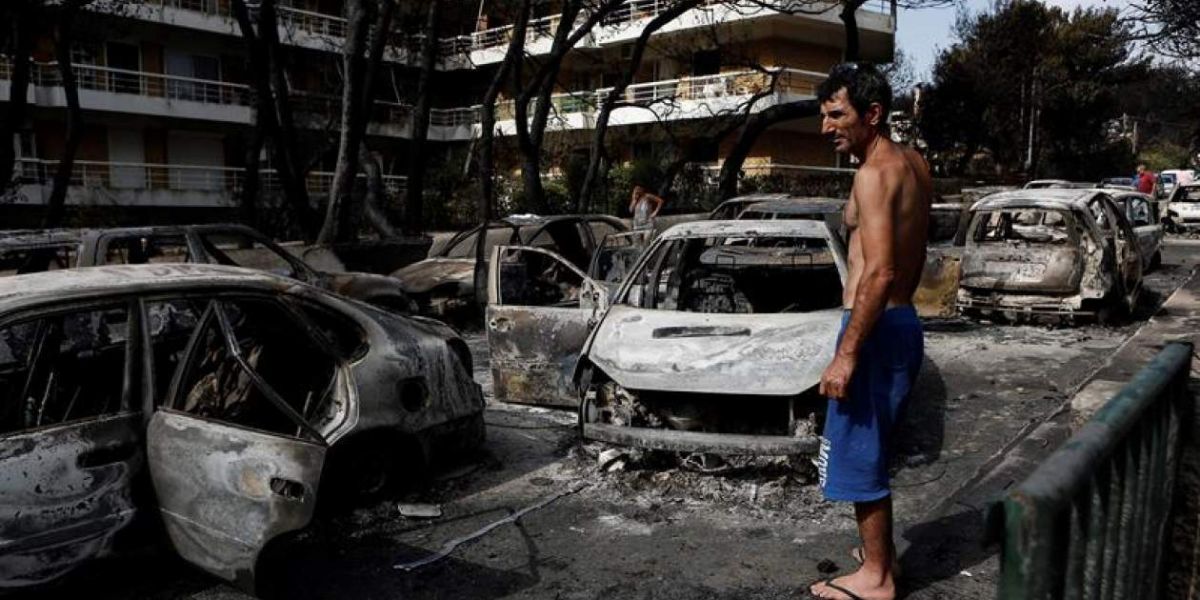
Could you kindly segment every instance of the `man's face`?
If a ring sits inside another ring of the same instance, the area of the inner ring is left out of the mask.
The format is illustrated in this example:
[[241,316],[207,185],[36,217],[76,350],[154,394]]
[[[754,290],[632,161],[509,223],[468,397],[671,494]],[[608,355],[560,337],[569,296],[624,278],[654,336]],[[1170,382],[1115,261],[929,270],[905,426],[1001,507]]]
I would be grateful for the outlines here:
[[878,120],[876,105],[865,115],[860,115],[850,102],[846,91],[843,87],[835,93],[832,98],[822,103],[820,108],[822,117],[822,134],[830,138],[834,145],[835,152],[861,154],[877,128],[868,120],[873,118]]
[[1136,169],[1137,174],[1141,174],[1145,171],[1145,167],[1141,165],[1138,165]]

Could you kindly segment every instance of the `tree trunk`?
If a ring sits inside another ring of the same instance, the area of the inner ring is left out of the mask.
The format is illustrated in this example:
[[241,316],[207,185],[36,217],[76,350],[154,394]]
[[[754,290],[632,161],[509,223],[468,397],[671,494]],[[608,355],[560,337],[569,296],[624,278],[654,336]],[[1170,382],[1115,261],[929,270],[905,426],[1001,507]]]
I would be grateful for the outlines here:
[[377,158],[369,152],[365,144],[360,146],[359,160],[366,175],[366,183],[363,204],[364,219],[384,238],[398,238],[398,233],[389,221],[385,213],[380,207],[380,200],[386,197],[386,188],[383,181],[382,169]]
[[865,2],[865,0],[848,0],[844,1],[842,10],[839,15],[840,19],[843,23],[845,32],[845,44],[844,61],[849,62],[854,62],[859,60],[860,56],[860,38],[857,25],[856,12]]
[[334,173],[326,206],[324,222],[316,241],[317,245],[328,245],[336,241],[341,242],[347,241],[348,206],[351,202],[358,167],[359,147],[364,129],[359,127],[359,122],[368,118],[363,114],[364,104],[361,99],[365,73],[364,48],[367,34],[368,18],[367,0],[348,0],[345,4],[347,27],[347,34],[342,51],[343,77],[339,144]]
[[59,74],[67,102],[66,137],[64,150],[59,162],[53,181],[52,191],[48,200],[43,225],[44,229],[62,227],[65,215],[65,202],[72,175],[76,153],[81,141],[83,123],[77,83],[71,63],[71,47],[74,39],[73,30],[74,20],[78,10],[78,2],[68,0],[60,6],[56,27],[55,54]]
[[424,174],[426,162],[425,150],[428,134],[432,100],[431,78],[435,67],[437,55],[437,26],[440,4],[439,0],[430,0],[424,30],[424,38],[421,44],[421,62],[416,91],[417,99],[413,114],[412,137],[408,164],[403,229],[405,234],[418,235],[423,229]]
[[264,143],[264,133],[261,127],[256,122],[251,141],[246,150],[243,184],[239,204],[243,223],[252,227],[257,225],[257,210],[258,198],[261,192],[261,153]]
[[6,191],[14,181],[16,154],[14,146],[14,138],[24,124],[27,108],[27,99],[31,67],[30,55],[33,47],[32,10],[27,1],[21,0],[10,9],[13,18],[9,24],[10,30],[9,34],[13,42],[12,69],[7,110],[0,128],[0,193]]
[[[524,59],[524,28],[521,26],[519,36],[515,29],[504,58],[486,92],[481,104],[481,132],[479,142],[479,161],[480,195],[477,210],[477,217],[483,228],[480,236],[486,236],[487,224],[491,221],[495,190],[494,140],[495,134],[495,106],[502,86],[514,64]],[[475,292],[477,300],[486,300],[487,273],[485,266],[485,237],[481,237],[476,245],[474,275]],[[521,0],[516,22],[528,23],[532,0]],[[477,304],[483,306],[482,301]]]
[[231,0],[231,9],[247,44],[248,53],[255,89],[256,118],[265,135],[273,141],[270,147],[276,172],[286,200],[295,215],[303,236],[309,240],[315,239],[320,224],[309,201],[304,174],[295,155],[296,146],[289,94],[282,70],[274,0],[264,0],[260,3],[257,32],[244,0]]
[[699,5],[702,0],[681,0],[658,15],[645,26],[635,42],[627,68],[618,82],[606,95],[599,110],[594,127],[588,165],[581,187],[575,198],[576,212],[583,212],[583,204],[591,205],[591,197],[597,181],[602,175],[602,163],[606,135],[611,113],[625,93],[628,86],[632,84],[634,78],[641,65],[646,47],[651,36],[663,26],[677,18],[685,12]]

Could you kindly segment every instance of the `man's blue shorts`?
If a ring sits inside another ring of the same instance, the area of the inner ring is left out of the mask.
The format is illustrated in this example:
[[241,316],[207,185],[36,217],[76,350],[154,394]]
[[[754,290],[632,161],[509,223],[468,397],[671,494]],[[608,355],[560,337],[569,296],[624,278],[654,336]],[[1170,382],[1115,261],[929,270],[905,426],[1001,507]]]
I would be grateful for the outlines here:
[[[888,456],[891,432],[904,410],[909,393],[915,383],[923,358],[923,333],[919,318],[912,305],[888,308],[880,317],[863,345],[849,386],[848,397],[843,401],[829,400],[818,462],[822,487],[827,500],[868,502],[889,496]],[[851,312],[845,311],[842,322],[843,334]]]

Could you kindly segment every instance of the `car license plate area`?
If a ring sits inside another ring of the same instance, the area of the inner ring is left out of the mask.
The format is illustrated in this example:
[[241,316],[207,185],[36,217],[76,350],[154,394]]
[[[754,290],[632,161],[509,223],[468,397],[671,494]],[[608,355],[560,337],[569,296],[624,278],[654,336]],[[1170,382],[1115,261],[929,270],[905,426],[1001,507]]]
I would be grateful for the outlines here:
[[1009,281],[1018,282],[1036,282],[1041,280],[1044,276],[1046,265],[1042,263],[1012,262],[1006,262],[988,261],[987,268],[989,272],[998,276],[1005,276]]

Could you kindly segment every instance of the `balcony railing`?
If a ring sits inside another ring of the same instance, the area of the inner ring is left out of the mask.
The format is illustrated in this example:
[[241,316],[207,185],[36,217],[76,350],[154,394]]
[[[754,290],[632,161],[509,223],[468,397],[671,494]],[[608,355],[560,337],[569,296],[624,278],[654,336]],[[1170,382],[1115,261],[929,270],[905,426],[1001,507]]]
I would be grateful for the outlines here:
[[[646,107],[683,101],[696,101],[735,98],[749,98],[755,95],[775,93],[805,96],[815,95],[816,86],[825,78],[825,74],[795,69],[768,68],[762,71],[741,71],[634,84],[627,87],[621,101],[628,104]],[[556,94],[551,99],[556,114],[594,113],[599,108],[612,88]],[[498,104],[497,119],[504,120],[515,118],[515,102],[510,100]]]
[[[86,64],[72,64],[79,89],[155,97],[164,97],[171,100],[183,100],[210,104],[233,105],[250,105],[250,91],[248,85],[179,76],[127,70]],[[57,63],[37,63],[34,72],[33,83],[38,86],[61,87],[62,82]]]
[[[244,186],[245,172],[243,168],[235,167],[92,161],[77,160],[73,164],[70,185],[80,187],[140,191],[184,191],[236,193]],[[18,160],[18,174],[23,183],[48,184],[53,180],[59,161],[23,158]],[[307,188],[312,195],[327,194],[331,188],[334,172],[314,171],[306,176]],[[260,173],[262,190],[277,191],[281,188],[277,172],[273,169],[262,169]],[[391,193],[398,194],[406,188],[406,177],[397,175],[383,175],[385,188]],[[365,175],[359,173],[358,178],[365,181]]]
[[[300,31],[317,36],[345,38],[347,26],[346,20],[340,16],[304,10],[286,6],[278,6],[279,24],[290,32]],[[510,42],[513,26],[507,25],[438,40],[442,56],[460,56],[469,52],[501,47]],[[604,19],[602,26],[619,26],[641,22],[657,16],[673,4],[673,0],[627,0],[625,4]],[[217,0],[142,0],[143,4],[163,6],[231,19],[228,5]],[[561,19],[558,14],[530,20],[526,36],[527,43],[553,35]],[[869,0],[860,10],[894,15],[893,0]],[[419,36],[396,31],[392,43],[396,47],[414,49]],[[717,5],[733,6],[735,12],[739,11],[736,4],[726,0],[704,0],[700,6],[701,10]],[[796,11],[812,12],[815,7],[812,0],[794,0]],[[765,10],[763,6],[754,2],[746,2],[743,11]],[[830,1],[831,10],[837,6]],[[781,6],[786,11],[787,4]]]

